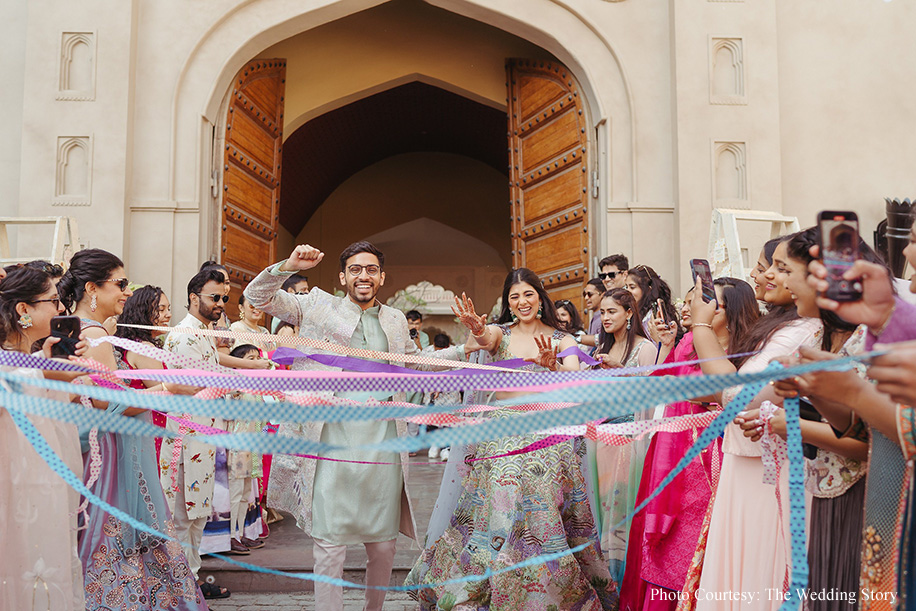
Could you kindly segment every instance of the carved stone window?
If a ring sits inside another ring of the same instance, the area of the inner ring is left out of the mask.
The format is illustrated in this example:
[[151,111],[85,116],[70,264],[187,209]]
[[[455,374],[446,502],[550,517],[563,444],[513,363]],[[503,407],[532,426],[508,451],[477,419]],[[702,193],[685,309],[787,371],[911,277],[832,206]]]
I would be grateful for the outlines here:
[[59,206],[88,206],[91,202],[92,136],[74,136],[72,137],[58,137],[57,143],[55,195],[52,205]]
[[96,74],[96,36],[94,32],[63,32],[61,39],[59,81],[57,99],[71,101],[91,101],[95,100]]
[[710,61],[709,74],[710,104],[739,105],[747,104],[745,84],[744,49],[743,39],[735,37],[710,37]]

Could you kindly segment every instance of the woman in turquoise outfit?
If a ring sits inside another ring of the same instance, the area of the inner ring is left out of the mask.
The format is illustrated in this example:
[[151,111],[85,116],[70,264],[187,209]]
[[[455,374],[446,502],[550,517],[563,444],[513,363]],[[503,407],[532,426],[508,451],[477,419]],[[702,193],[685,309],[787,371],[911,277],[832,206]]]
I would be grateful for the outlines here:
[[[467,447],[460,458],[463,468],[460,496],[443,533],[428,544],[408,576],[406,584],[431,584],[515,565],[535,556],[563,552],[587,542],[593,545],[555,560],[471,582],[436,586],[418,591],[421,610],[450,609],[454,611],[486,608],[496,611],[546,611],[562,609],[596,611],[615,608],[618,593],[603,557],[581,467],[584,446],[579,439],[515,456],[468,462],[470,458],[484,458],[520,449],[542,438],[536,434],[502,438]],[[466,351],[478,347],[497,359],[522,358],[533,363],[531,369],[576,370],[580,365],[575,355],[557,359],[558,352],[576,345],[574,339],[560,330],[555,308],[536,274],[525,268],[511,271],[504,284],[501,314],[497,324],[486,325],[485,317],[476,315],[472,302],[463,296],[455,313],[471,332]],[[519,412],[507,409],[493,411],[493,417],[511,417]],[[493,398],[502,399],[510,395],[502,393]]]
[[[139,530],[90,504],[79,535],[78,550],[83,566],[87,608],[115,611],[159,610],[204,611],[207,606],[190,570],[187,560],[179,544]],[[155,447],[153,439],[101,432],[96,436],[82,430],[84,458],[84,481],[94,494],[155,530],[173,535],[172,521],[159,481]],[[125,302],[131,295],[123,263],[114,255],[98,248],[76,252],[58,286],[61,301],[69,311],[80,318],[86,339],[108,336],[101,322],[121,313]],[[120,368],[111,344],[101,344],[87,350],[86,356],[112,369]],[[109,402],[107,412],[150,419],[149,411]]]

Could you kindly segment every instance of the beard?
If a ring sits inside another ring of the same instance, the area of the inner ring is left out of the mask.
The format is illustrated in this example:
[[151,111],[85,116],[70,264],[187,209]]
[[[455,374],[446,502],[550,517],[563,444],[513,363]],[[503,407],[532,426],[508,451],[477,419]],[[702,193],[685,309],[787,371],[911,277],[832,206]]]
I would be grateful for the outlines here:
[[379,288],[378,282],[373,281],[369,281],[370,289],[366,292],[357,291],[357,281],[351,281],[347,283],[347,293],[349,298],[356,303],[373,303],[376,299]]
[[198,308],[201,317],[212,322],[218,321],[222,316],[224,311],[222,306],[211,305],[213,306],[206,305],[201,301]]

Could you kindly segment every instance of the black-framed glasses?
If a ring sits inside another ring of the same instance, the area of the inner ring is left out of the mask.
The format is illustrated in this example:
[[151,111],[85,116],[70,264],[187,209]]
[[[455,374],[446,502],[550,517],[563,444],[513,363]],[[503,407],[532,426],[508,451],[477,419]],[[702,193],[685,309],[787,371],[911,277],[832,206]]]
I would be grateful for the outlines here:
[[124,292],[129,286],[130,282],[128,278],[120,278],[116,279],[108,279],[100,281],[102,282],[109,282],[114,283],[118,287],[120,291]]
[[215,304],[219,304],[221,300],[224,303],[228,303],[230,299],[230,295],[207,294],[197,293],[196,294],[201,297],[209,297]]
[[60,310],[60,297],[52,297],[54,298],[32,300],[27,303],[34,304],[47,302],[53,304],[54,308]]
[[615,279],[619,275],[621,275],[625,272],[619,271],[614,272],[602,272],[597,274],[602,281],[608,278]]
[[586,291],[582,293],[582,296],[585,298],[590,298],[598,295],[598,293],[591,293]]
[[363,265],[354,264],[348,266],[347,270],[350,275],[355,277],[360,275],[364,269],[369,276],[375,276],[379,274],[381,270],[380,266],[375,264]]

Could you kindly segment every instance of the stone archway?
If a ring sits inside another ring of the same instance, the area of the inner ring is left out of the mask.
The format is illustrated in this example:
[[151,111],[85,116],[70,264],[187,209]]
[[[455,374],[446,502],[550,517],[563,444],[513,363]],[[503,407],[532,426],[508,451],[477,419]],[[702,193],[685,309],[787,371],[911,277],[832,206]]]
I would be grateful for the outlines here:
[[[380,0],[351,0],[292,2],[288,0],[245,0],[215,20],[187,55],[172,93],[171,110],[166,127],[160,120],[137,125],[134,148],[137,166],[153,168],[158,174],[158,183],[159,199],[169,202],[169,209],[132,203],[131,226],[143,226],[145,215],[171,213],[174,222],[172,272],[176,292],[180,292],[181,280],[193,271],[196,262],[212,254],[215,223],[213,199],[215,144],[221,106],[231,79],[244,63],[278,41],[381,4]],[[601,188],[592,208],[603,212],[613,203],[638,200],[636,180],[635,119],[625,72],[610,43],[561,0],[527,0],[523,5],[505,0],[425,0],[428,4],[487,24],[526,39],[550,52],[568,67],[579,83],[589,111],[588,119]],[[197,251],[192,253],[190,226],[178,227],[177,218],[193,218],[181,213],[196,213]],[[142,253],[152,246],[143,236],[133,236],[130,252]],[[596,226],[598,244],[605,242],[604,215]]]

